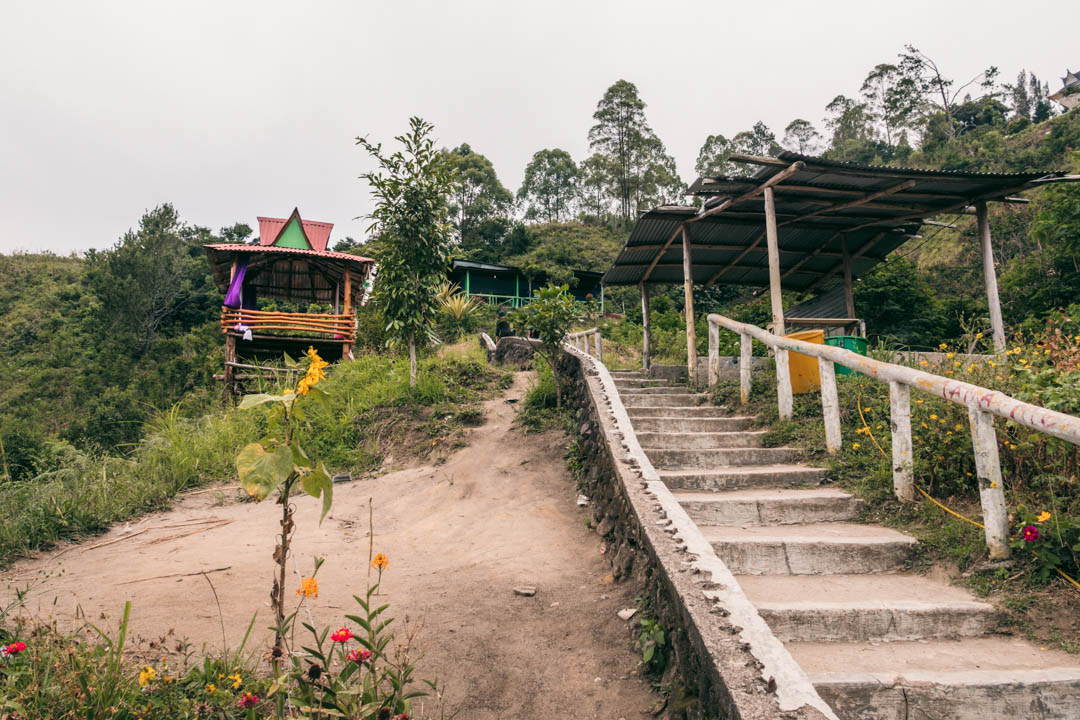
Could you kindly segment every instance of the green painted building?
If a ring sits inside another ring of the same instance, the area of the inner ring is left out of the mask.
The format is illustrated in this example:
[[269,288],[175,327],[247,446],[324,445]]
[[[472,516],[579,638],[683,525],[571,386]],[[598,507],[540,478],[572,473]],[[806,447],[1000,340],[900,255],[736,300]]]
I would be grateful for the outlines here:
[[[548,279],[544,274],[529,277],[516,267],[464,260],[454,260],[448,276],[451,281],[458,284],[467,297],[478,297],[486,303],[517,307],[531,299],[534,289],[547,285]],[[577,281],[569,290],[576,299],[583,301],[594,299],[600,302],[602,312],[604,298],[603,287],[600,282],[603,273],[575,270],[573,274]]]

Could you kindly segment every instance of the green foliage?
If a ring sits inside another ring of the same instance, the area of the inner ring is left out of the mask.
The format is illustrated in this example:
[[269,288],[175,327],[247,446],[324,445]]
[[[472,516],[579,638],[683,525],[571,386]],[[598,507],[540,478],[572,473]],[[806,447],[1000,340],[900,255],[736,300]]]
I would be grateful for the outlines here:
[[508,215],[513,201],[513,195],[502,185],[490,160],[481,154],[474,152],[467,143],[451,151],[442,151],[447,163],[455,173],[452,198],[449,208],[458,240],[458,251],[465,255],[498,243],[511,225]]
[[589,226],[576,223],[531,225],[522,231],[524,248],[517,254],[501,258],[497,261],[521,268],[529,280],[545,277],[558,284],[572,285],[577,282],[571,271],[576,270],[605,271],[625,241],[626,235],[606,227]]
[[405,150],[386,155],[379,144],[374,144],[361,137],[356,141],[379,162],[380,170],[361,175],[370,183],[377,205],[371,216],[371,229],[384,240],[379,257],[379,294],[388,330],[395,339],[408,345],[410,352],[410,383],[416,384],[416,346],[425,343],[428,338],[436,308],[435,289],[444,278],[449,259],[451,227],[448,221],[448,199],[454,187],[455,172],[446,155],[436,151],[430,134],[434,127],[416,116],[410,119],[410,132],[396,138]]
[[544,149],[536,152],[526,167],[523,181],[518,193],[518,201],[526,204],[525,218],[532,220],[541,220],[548,223],[558,223],[569,218],[573,204],[578,194],[579,169],[568,152],[560,149]]
[[662,674],[667,665],[669,650],[667,639],[667,628],[656,619],[651,617],[641,617],[639,621],[639,631],[637,644],[642,656],[642,663],[648,673],[657,676]]
[[904,345],[926,349],[936,347],[943,337],[949,337],[948,320],[944,306],[925,277],[915,264],[905,258],[894,256],[878,265],[855,286],[855,302],[861,316],[866,321],[868,334],[889,337]]
[[562,345],[571,329],[585,314],[585,308],[568,293],[568,286],[549,285],[536,291],[534,299],[509,315],[508,320],[519,336],[534,337],[540,341],[533,349],[548,365],[554,377],[556,392],[556,406],[561,407],[565,381],[558,366],[558,361],[562,354]]

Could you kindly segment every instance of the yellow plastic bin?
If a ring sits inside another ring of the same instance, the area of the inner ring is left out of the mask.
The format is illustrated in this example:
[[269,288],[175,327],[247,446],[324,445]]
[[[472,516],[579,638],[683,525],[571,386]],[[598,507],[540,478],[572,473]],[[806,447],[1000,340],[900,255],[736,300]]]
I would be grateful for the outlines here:
[[[818,361],[816,357],[789,352],[789,367],[792,390],[793,394],[804,394],[820,390],[820,378]],[[805,330],[787,334],[785,337],[815,344],[825,344],[825,330],[817,329],[815,330]]]

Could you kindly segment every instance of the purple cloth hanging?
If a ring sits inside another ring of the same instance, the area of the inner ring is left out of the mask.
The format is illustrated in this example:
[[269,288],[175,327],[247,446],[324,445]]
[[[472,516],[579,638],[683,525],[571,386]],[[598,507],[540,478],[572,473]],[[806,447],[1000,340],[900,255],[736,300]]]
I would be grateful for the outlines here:
[[229,287],[224,302],[224,306],[235,309],[240,308],[242,303],[242,287],[248,263],[248,257],[245,254],[238,259],[236,270]]

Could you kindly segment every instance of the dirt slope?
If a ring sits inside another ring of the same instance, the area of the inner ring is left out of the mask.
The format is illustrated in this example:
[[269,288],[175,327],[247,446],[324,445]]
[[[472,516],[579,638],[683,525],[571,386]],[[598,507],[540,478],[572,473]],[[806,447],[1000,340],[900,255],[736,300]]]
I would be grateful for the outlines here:
[[[520,397],[528,383],[523,372],[504,397],[486,403],[487,424],[470,431],[469,445],[440,466],[417,467],[337,486],[333,511],[319,528],[317,502],[298,499],[295,549],[300,572],[308,575],[314,555],[328,558],[319,575],[320,595],[311,605],[316,625],[343,623],[342,616],[355,610],[351,595],[363,592],[367,583],[369,497],[375,508],[375,550],[390,557],[381,592],[399,622],[422,623],[420,677],[437,677],[446,690],[447,717],[486,719],[573,717],[611,719],[640,717],[654,700],[640,678],[627,624],[616,617],[617,610],[633,606],[636,587],[611,585],[599,538],[585,527],[586,513],[575,505],[576,491],[563,463],[564,441],[556,434],[526,436],[511,426],[515,410],[505,399]],[[19,563],[4,578],[46,577],[33,591],[27,604],[33,612],[69,623],[77,604],[90,618],[119,615],[125,600],[131,600],[133,632],[152,638],[172,630],[215,649],[222,645],[218,613],[209,585],[201,576],[151,577],[228,568],[210,573],[221,602],[229,643],[237,643],[254,609],[260,611],[254,647],[267,650],[272,549],[280,508],[269,501],[259,505],[239,503],[212,492],[187,497],[167,513],[157,514],[73,548]],[[516,596],[512,588],[525,583],[538,587],[535,597]],[[226,524],[164,528],[159,527],[219,518]],[[155,528],[101,548],[96,545],[148,528]]]

